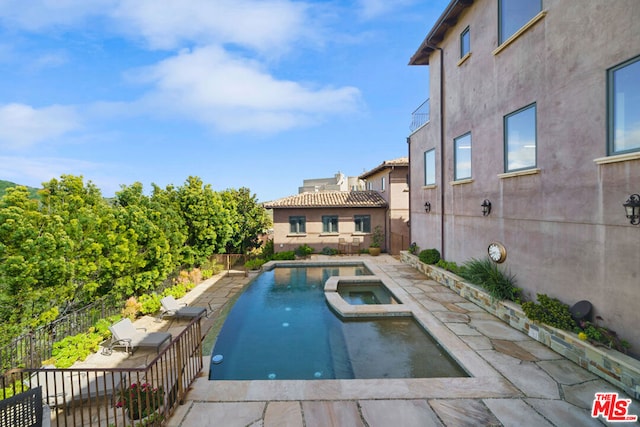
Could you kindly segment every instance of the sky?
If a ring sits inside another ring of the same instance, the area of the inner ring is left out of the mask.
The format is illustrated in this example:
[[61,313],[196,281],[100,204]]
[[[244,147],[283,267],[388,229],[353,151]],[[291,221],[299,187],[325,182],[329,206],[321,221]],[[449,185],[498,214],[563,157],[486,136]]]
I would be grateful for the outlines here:
[[411,114],[428,96],[428,66],[408,66],[409,60],[444,9],[449,0],[347,0],[343,1],[231,0],[0,0],[0,179],[36,187],[63,174],[80,175],[97,186],[105,197],[112,197],[122,186],[140,182],[149,194],[153,184],[182,186],[189,176],[198,176],[215,190],[246,187],[262,202],[296,194],[304,179],[331,177],[339,172],[355,177],[390,159],[406,156]]

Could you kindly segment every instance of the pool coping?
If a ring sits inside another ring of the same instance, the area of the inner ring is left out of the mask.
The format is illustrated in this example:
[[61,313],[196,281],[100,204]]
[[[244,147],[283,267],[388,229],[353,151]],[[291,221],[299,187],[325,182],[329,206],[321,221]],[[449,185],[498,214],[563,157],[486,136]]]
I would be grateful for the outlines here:
[[[397,297],[420,325],[439,342],[448,353],[467,373],[470,377],[432,378],[357,379],[315,380],[254,380],[244,381],[222,380],[212,380],[197,382],[190,394],[190,400],[226,402],[278,400],[341,400],[366,399],[472,398],[494,398],[521,397],[522,393],[471,348],[442,322],[427,310],[392,277],[381,269],[376,263],[364,260],[322,261],[310,260],[288,261],[271,261],[263,266],[263,270],[268,271],[278,266],[321,266],[362,264],[384,283],[392,294]],[[203,370],[208,371],[210,358],[206,358]]]

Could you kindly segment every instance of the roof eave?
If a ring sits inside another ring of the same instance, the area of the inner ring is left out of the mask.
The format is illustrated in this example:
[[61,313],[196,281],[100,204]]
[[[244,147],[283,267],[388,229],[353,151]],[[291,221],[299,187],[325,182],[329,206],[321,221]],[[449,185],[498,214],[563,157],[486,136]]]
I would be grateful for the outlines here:
[[451,0],[451,1],[425,38],[418,49],[410,59],[409,65],[429,65],[429,58],[431,54],[436,48],[436,46],[444,40],[446,31],[457,23],[457,20],[462,11],[473,4],[473,0]]

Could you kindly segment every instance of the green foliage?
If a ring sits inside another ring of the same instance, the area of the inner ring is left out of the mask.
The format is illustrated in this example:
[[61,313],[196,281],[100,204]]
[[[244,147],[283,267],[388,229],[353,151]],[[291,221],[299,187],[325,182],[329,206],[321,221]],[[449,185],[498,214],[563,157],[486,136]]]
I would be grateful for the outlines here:
[[248,260],[245,264],[245,268],[246,268],[250,270],[258,270],[260,269],[262,265],[266,263],[266,260],[265,260],[261,258],[256,258],[254,259]]
[[284,252],[280,252],[274,253],[273,260],[295,260],[295,252],[293,251],[282,251]]
[[462,268],[460,268],[457,274],[472,283],[482,287],[494,298],[500,300],[505,300],[518,301],[521,290],[515,286],[516,284],[515,276],[507,272],[502,271],[496,263],[487,258],[483,260],[473,259],[463,264]]
[[416,255],[419,253],[420,249],[416,242],[412,242],[409,247],[408,250],[410,254]]
[[270,239],[266,241],[262,247],[261,255],[265,260],[269,260],[273,258],[274,253],[274,243],[272,239]]
[[104,341],[102,335],[96,332],[88,332],[66,337],[60,341],[53,344],[52,351],[52,361],[57,368],[68,368],[74,364],[78,360],[83,361],[88,356],[98,351],[100,342]]
[[456,262],[450,262],[443,260],[445,259],[441,259],[437,261],[436,266],[437,266],[453,273],[456,274],[459,272],[460,268],[457,264]]
[[[589,340],[595,343],[600,344],[624,353],[631,347],[630,343],[625,340],[620,338],[615,331],[609,329],[603,326],[586,321],[580,321],[574,329],[575,333],[583,332]],[[599,316],[598,319],[602,319]]]
[[186,295],[187,291],[187,285],[183,283],[179,283],[175,285],[164,290],[162,294],[162,297],[168,296],[172,296],[176,299],[182,298],[182,297]]
[[[5,194],[7,189],[10,188],[17,187],[21,185],[8,181],[4,180],[0,180],[0,199]],[[29,198],[34,199],[39,199],[38,193],[39,189],[27,186],[21,186],[28,190]]]
[[438,250],[434,248],[430,249],[426,249],[421,251],[418,256],[421,262],[431,265],[436,264],[440,259],[440,254]]
[[307,245],[308,244],[304,244],[295,249],[295,255],[299,256],[300,257],[306,257],[310,255],[314,252],[314,249]]
[[0,399],[7,399],[15,395],[29,390],[29,387],[19,380],[16,380],[11,384],[4,388],[2,394],[0,394]]
[[380,248],[384,240],[384,236],[382,227],[378,224],[374,229],[369,247]]
[[161,296],[155,293],[148,294],[144,294],[139,297],[138,300],[140,304],[140,312],[144,315],[151,314],[155,313],[159,311],[161,307]]
[[537,294],[537,298],[538,302],[528,301],[522,303],[522,309],[530,320],[537,321],[557,328],[571,331],[576,326],[574,321],[571,316],[569,306],[554,298],[549,297],[545,294]]
[[337,249],[329,247],[324,247],[321,252],[324,255],[329,255],[331,256],[336,255],[340,252]]
[[246,188],[216,192],[196,177],[191,177],[180,187],[168,186],[163,189],[153,184],[152,196],[146,196],[140,183],[124,186],[111,201],[105,200],[97,187],[80,176],[64,175],[43,184],[37,201],[25,186],[8,186],[0,199],[0,345],[19,334],[50,322],[60,313],[85,305],[104,295],[110,295],[122,300],[128,297],[150,294],[178,267],[203,265],[203,274],[209,277],[221,271],[222,265],[205,266],[209,255],[233,248],[243,253],[257,245],[259,235],[270,223],[265,211]]

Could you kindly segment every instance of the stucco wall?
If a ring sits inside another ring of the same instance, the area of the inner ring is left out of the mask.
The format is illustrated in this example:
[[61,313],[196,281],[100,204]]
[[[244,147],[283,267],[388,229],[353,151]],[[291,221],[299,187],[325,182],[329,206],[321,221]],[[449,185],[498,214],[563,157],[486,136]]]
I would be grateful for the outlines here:
[[[603,322],[633,344],[635,353],[640,353],[640,331],[637,327],[637,299],[640,292],[640,227],[628,224],[622,204],[631,193],[640,193],[640,158],[608,164],[598,164],[593,160],[607,155],[607,110],[606,87],[607,69],[640,54],[640,1],[620,0],[613,2],[572,0],[542,1],[547,15],[496,56],[498,18],[494,0],[478,0],[460,16],[456,25],[449,29],[441,46],[444,50],[444,95],[445,117],[444,150],[444,180],[440,180],[440,54],[437,50],[430,57],[431,122],[411,135],[411,237],[421,248],[434,247],[441,249],[446,260],[459,262],[485,256],[488,243],[494,240],[501,241],[509,250],[505,267],[515,273],[519,284],[532,299],[538,293],[545,293],[571,304],[583,299],[590,300]],[[504,172],[503,116],[534,102],[537,107],[537,163],[539,173],[506,178],[497,176]],[[472,181],[453,186],[453,138],[470,131],[472,135]],[[424,188],[424,151],[434,147],[436,151],[437,185],[433,188]],[[471,57],[459,66],[459,35],[469,25],[471,33]],[[492,202],[492,214],[483,218],[480,206],[484,198]],[[424,201],[430,201],[433,211],[425,215]],[[444,233],[439,225],[444,208]],[[441,207],[442,190],[445,202]]]
[[[371,215],[371,230],[377,225],[384,227],[386,208],[325,208],[321,209],[307,208],[305,209],[274,209],[274,248],[276,252],[294,250],[301,245],[306,244],[314,248],[316,252],[320,252],[324,247],[338,249],[339,238],[343,238],[350,242],[356,237],[361,243],[360,249],[368,248],[371,238],[371,233],[355,233],[354,215]],[[289,216],[306,216],[306,233],[302,235],[290,234]],[[322,233],[322,215],[338,215],[338,227],[339,233]]]

